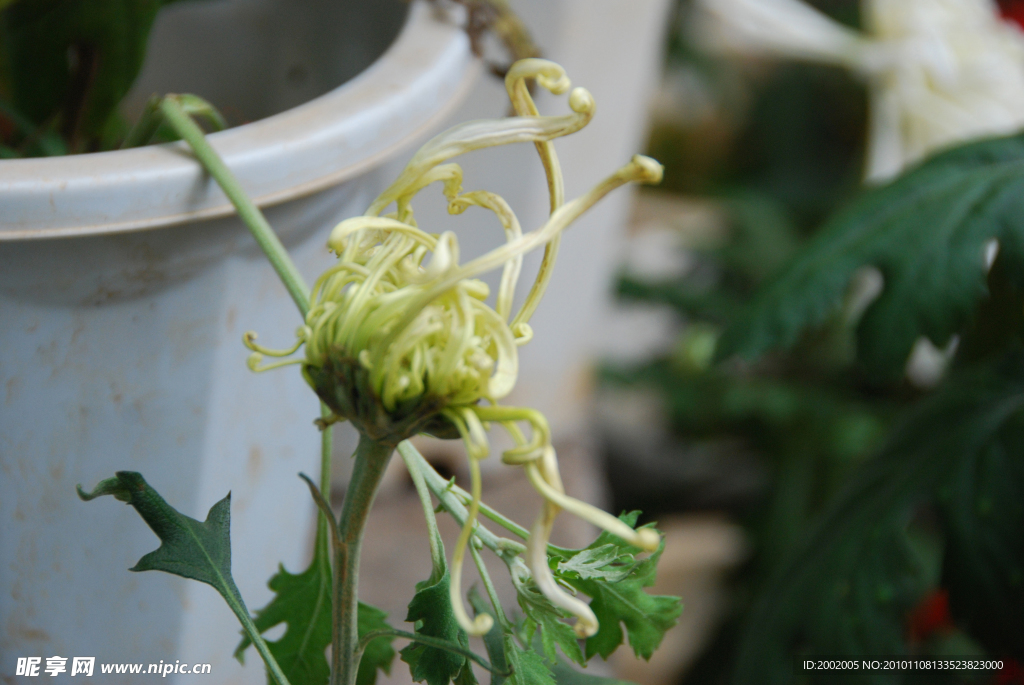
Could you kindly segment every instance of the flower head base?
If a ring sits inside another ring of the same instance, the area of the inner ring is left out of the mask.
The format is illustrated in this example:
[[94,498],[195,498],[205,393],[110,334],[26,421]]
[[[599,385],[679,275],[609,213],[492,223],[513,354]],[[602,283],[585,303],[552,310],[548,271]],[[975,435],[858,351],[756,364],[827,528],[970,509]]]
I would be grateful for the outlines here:
[[871,87],[871,132],[866,178],[884,182],[937,149],[980,137],[1009,134],[1024,127],[1024,35],[1017,26],[1000,18],[995,0],[864,0],[866,33],[859,33],[837,23],[800,0],[701,0],[706,19],[700,28],[706,40],[734,50],[771,52],[845,66],[864,76]]
[[[464,439],[470,458],[473,500],[452,561],[452,604],[459,622],[470,632],[480,635],[490,629],[490,617],[484,614],[471,621],[460,599],[461,564],[479,510],[481,487],[478,460],[488,456],[487,424],[496,421],[510,433],[518,446],[503,455],[503,462],[525,466],[530,479],[547,502],[528,543],[528,561],[539,588],[553,603],[578,617],[577,630],[582,637],[596,632],[598,623],[587,606],[556,587],[547,564],[546,547],[554,517],[561,508],[570,509],[641,547],[654,550],[660,540],[652,530],[635,531],[608,514],[564,495],[546,421],[537,411],[496,405],[513,389],[518,371],[517,347],[533,337],[528,322],[547,286],[562,230],[607,193],[628,182],[659,182],[661,165],[640,155],[582,196],[564,204],[562,178],[551,140],[583,128],[594,114],[593,98],[579,87],[569,95],[570,115],[539,116],[524,82],[530,77],[555,94],[566,92],[570,84],[560,66],[544,60],[528,59],[512,65],[505,82],[518,117],[464,123],[431,139],[414,156],[397,180],[373,202],[365,215],[346,220],[333,229],[328,244],[339,260],[316,281],[306,319],[293,349],[277,352],[260,347],[249,333],[250,366],[256,370],[264,355],[287,356],[305,344],[305,357],[263,367],[299,362],[309,383],[338,420],[350,420],[363,435],[391,445],[420,432]],[[462,169],[448,159],[472,150],[516,142],[535,142],[546,172],[551,199],[551,215],[542,227],[525,234],[512,210],[501,197],[486,191],[462,192]],[[482,256],[460,265],[458,241],[453,233],[430,234],[418,228],[410,202],[418,192],[436,182],[441,184],[452,215],[476,206],[494,213],[504,230],[504,244]],[[544,246],[545,254],[535,282],[521,309],[513,315],[513,297],[525,252]],[[490,289],[476,276],[501,267],[502,276],[493,308],[487,304]],[[530,428],[529,437],[519,428],[521,422]],[[393,203],[394,212],[380,216]]]

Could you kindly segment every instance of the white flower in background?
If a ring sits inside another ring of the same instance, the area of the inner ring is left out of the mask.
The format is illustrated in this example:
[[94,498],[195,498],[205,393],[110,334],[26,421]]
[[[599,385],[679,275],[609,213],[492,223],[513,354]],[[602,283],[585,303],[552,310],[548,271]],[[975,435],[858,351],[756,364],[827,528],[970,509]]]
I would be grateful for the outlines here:
[[889,180],[911,164],[941,148],[981,137],[1009,134],[1024,128],[1024,34],[1017,25],[1001,18],[994,0],[863,0],[865,33],[846,28],[800,0],[698,0],[700,11],[696,25],[699,40],[707,45],[747,53],[768,53],[844,66],[865,78],[871,90],[871,118],[866,178],[874,183]]

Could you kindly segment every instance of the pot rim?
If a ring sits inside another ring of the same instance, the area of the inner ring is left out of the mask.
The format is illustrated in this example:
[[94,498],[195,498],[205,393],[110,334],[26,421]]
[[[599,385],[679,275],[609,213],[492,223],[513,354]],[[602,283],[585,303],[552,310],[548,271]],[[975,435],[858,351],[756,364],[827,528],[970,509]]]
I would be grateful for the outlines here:
[[[468,37],[460,27],[439,17],[434,8],[419,0],[411,5],[404,26],[391,46],[367,69],[335,89],[293,109],[208,136],[211,143],[258,206],[265,207],[299,198],[338,184],[370,170],[430,132],[463,99],[481,70],[470,49]],[[220,189],[197,163],[184,142],[60,157],[0,160],[0,242],[123,233],[231,215],[235,210]]]

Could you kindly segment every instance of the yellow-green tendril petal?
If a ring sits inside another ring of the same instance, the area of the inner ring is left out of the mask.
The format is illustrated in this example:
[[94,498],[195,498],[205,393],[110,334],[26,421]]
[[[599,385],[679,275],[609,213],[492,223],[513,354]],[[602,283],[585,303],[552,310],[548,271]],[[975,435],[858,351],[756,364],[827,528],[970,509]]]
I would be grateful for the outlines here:
[[[538,588],[555,606],[577,617],[576,634],[583,638],[597,633],[598,621],[587,605],[558,586],[548,565],[547,546],[553,523],[563,507],[643,549],[654,550],[661,541],[653,530],[634,531],[613,516],[565,495],[547,421],[537,410],[496,405],[512,392],[518,375],[518,348],[534,337],[529,322],[550,279],[561,236],[573,221],[611,191],[629,182],[657,183],[663,170],[655,160],[639,155],[581,196],[565,203],[564,182],[552,140],[585,127],[594,114],[594,98],[583,88],[568,93],[569,115],[540,116],[525,83],[532,78],[555,95],[569,92],[570,82],[560,65],[531,58],[512,65],[505,83],[517,117],[464,123],[433,138],[417,152],[393,184],[377,197],[364,215],[344,220],[333,229],[327,244],[339,260],[318,278],[311,292],[308,311],[294,347],[284,352],[258,347],[253,333],[246,336],[253,369],[300,362],[304,376],[331,410],[330,420],[348,420],[373,444],[391,445],[420,432],[446,437],[462,436],[468,453],[472,485],[465,520],[451,560],[451,602],[456,619],[467,632],[480,636],[492,627],[493,619],[484,613],[471,620],[461,599],[461,576],[467,548],[473,542],[481,506],[482,487],[479,461],[489,454],[487,424],[500,423],[516,444],[501,455],[504,463],[523,466],[543,500],[540,513],[529,535],[524,554]],[[463,170],[450,159],[473,150],[519,142],[534,142],[545,171],[551,212],[543,224],[526,233],[505,199],[485,190],[463,191]],[[419,191],[438,183],[452,215],[484,209],[499,221],[504,239],[491,251],[460,265],[459,241],[451,231],[426,232],[415,221],[412,203]],[[525,253],[543,247],[545,251],[538,273],[518,313],[512,310]],[[501,277],[492,308],[488,303],[489,287],[477,277],[500,267]],[[260,367],[263,356],[287,357],[306,345],[299,357]]]
[[[551,603],[577,617],[574,629],[579,638],[586,638],[595,634],[599,627],[596,616],[587,604],[563,591],[555,581],[548,565],[547,552],[547,545],[554,522],[559,510],[558,506],[549,501],[545,501],[540,514],[534,524],[526,544],[526,560],[539,590]],[[545,458],[545,476],[552,478],[561,486],[557,473],[557,466]],[[553,460],[554,451],[550,450],[550,455]],[[548,471],[553,467],[553,472]]]
[[535,463],[526,464],[527,474],[532,484],[543,496],[563,509],[619,537],[628,543],[647,551],[655,551],[660,543],[660,536],[653,529],[645,528],[634,530],[616,517],[596,507],[566,495],[552,488],[544,479]]
[[249,331],[243,335],[243,344],[254,352],[247,358],[247,367],[254,372],[261,372],[290,365],[301,364],[303,359],[295,359],[276,362],[260,366],[264,356],[281,357],[286,357],[296,352],[304,341],[301,334],[293,347],[283,350],[273,350],[256,344],[257,333]]
[[487,456],[488,446],[485,429],[470,407],[459,410],[446,410],[445,414],[457,426],[465,441],[470,458],[469,462],[471,477],[471,499],[467,516],[454,550],[451,567],[450,599],[456,619],[464,630],[471,635],[481,636],[487,633],[493,625],[493,618],[485,613],[480,613],[473,620],[468,616],[461,598],[461,575],[466,550],[477,522],[482,495],[482,487],[479,460]]

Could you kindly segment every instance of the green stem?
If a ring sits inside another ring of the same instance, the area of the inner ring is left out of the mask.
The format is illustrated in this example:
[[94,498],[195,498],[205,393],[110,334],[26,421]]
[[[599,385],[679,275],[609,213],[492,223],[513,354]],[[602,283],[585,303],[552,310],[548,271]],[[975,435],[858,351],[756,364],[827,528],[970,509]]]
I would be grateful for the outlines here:
[[[408,466],[411,474],[415,469],[424,480],[427,487],[438,500],[440,504],[460,525],[464,525],[468,517],[468,511],[459,498],[449,490],[450,483],[438,474],[408,440],[398,444],[398,450]],[[486,546],[497,555],[504,558],[514,556],[525,551],[525,546],[513,541],[498,537],[482,526],[477,526],[474,530],[474,535]]]
[[333,636],[331,685],[355,685],[358,669],[358,631],[357,626],[358,604],[358,575],[361,544],[367,518],[394,447],[389,444],[379,443],[362,434],[354,457],[355,462],[343,505],[339,524],[340,542],[335,553],[333,612]]
[[[321,430],[321,457],[319,487],[321,496],[329,503],[331,483],[332,441],[333,431],[331,426],[327,425]],[[334,525],[333,517],[328,521],[326,512],[321,511],[318,515],[316,545],[324,545],[325,558],[332,559],[331,544],[328,537],[328,525]],[[321,416],[327,419],[331,414],[331,410],[321,401]]]
[[[428,533],[428,537],[434,573],[439,576],[438,569],[443,569],[445,565],[444,552],[429,491],[424,480],[424,476],[417,464],[414,456],[409,453],[408,449],[403,450],[400,444],[399,453],[405,464],[419,496],[424,512]],[[408,444],[403,441],[402,445]]]
[[428,636],[418,633],[411,633],[399,630],[386,629],[369,632],[360,640],[357,650],[360,655],[367,645],[375,639],[382,637],[393,637],[402,638],[461,655],[476,662],[488,671],[499,676],[508,676],[512,673],[496,669],[488,662],[471,651],[461,646],[443,639]]
[[470,544],[469,549],[482,581],[489,598],[495,611],[495,614],[500,626],[507,632],[511,630],[511,625],[504,612],[495,588],[491,579],[489,573],[476,545]]
[[[399,452],[404,454],[403,450],[408,451],[424,476],[427,486],[445,509],[462,525],[468,514],[464,504],[472,499],[470,494],[442,477],[411,444],[406,441],[398,445]],[[499,538],[479,525],[475,532],[485,545],[500,556],[509,551],[521,554],[526,547],[505,538]],[[529,537],[529,531],[482,502],[480,503],[480,514],[525,540]],[[549,544],[547,547],[548,553],[563,557],[572,556],[576,551]]]
[[177,96],[168,95],[160,103],[159,108],[165,120],[183,140],[191,146],[196,157],[207,171],[217,182],[236,209],[240,218],[250,230],[259,245],[270,261],[303,316],[309,311],[309,289],[278,238],[259,209],[248,196],[234,175],[207,141],[203,132],[178,103]]
[[290,685],[289,681],[274,658],[262,636],[249,615],[248,611],[237,596],[237,590],[232,581],[231,586],[235,596],[230,593],[221,593],[227,603],[242,625],[244,630],[264,661],[268,671],[279,685]]

